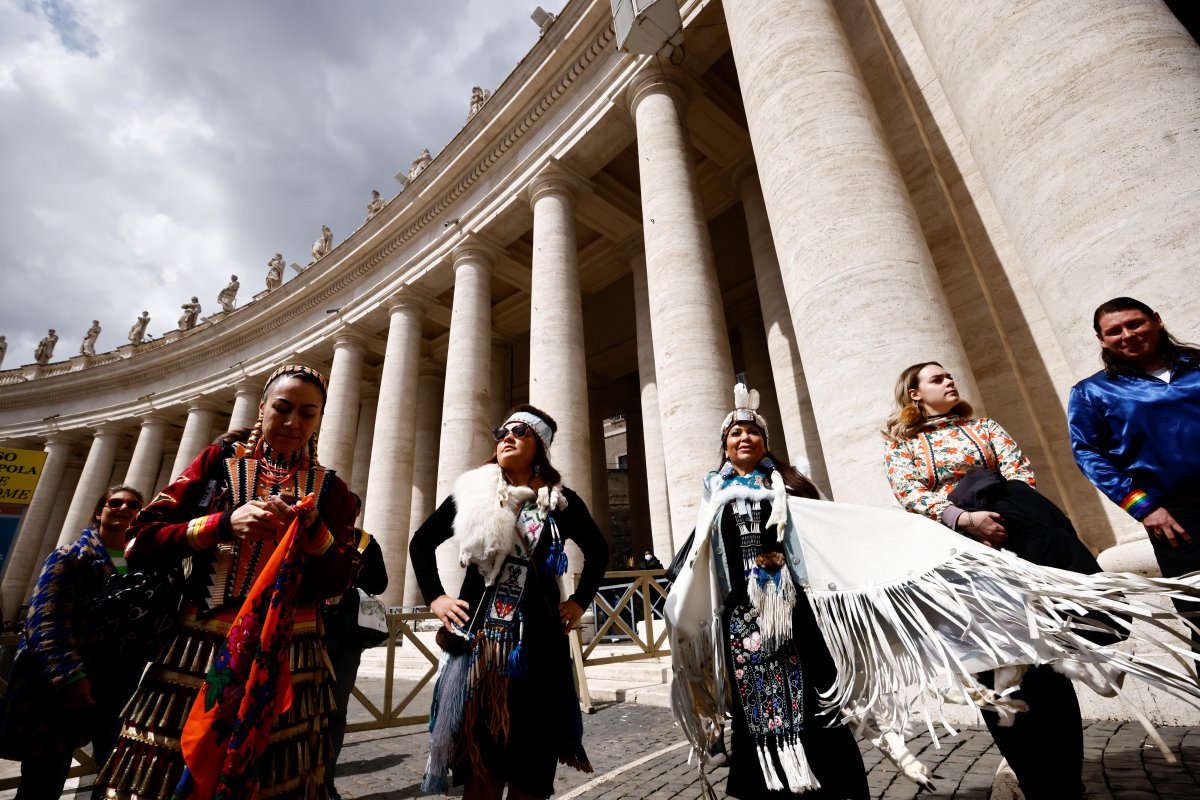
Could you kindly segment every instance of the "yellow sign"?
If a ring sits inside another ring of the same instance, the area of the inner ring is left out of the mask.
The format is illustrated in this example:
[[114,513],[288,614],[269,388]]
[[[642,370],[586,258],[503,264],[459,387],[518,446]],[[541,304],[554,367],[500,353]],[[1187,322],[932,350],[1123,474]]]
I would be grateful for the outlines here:
[[0,505],[29,505],[31,501],[48,454],[40,450],[24,450],[0,448]]

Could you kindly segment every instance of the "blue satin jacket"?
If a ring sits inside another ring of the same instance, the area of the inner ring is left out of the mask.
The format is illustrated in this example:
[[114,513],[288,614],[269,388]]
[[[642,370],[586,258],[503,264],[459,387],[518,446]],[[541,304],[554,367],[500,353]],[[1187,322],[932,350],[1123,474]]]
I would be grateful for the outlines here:
[[1164,497],[1177,493],[1200,494],[1200,363],[1194,358],[1182,355],[1173,368],[1169,384],[1147,375],[1107,375],[1103,370],[1073,386],[1069,400],[1068,421],[1072,447],[1078,467],[1108,498],[1139,520],[1160,506]]

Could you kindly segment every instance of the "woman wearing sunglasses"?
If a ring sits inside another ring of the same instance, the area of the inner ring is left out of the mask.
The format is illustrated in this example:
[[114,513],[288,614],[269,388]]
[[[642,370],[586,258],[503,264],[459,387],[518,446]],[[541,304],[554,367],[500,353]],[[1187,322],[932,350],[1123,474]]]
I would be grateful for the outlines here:
[[[121,484],[107,490],[97,502],[91,526],[73,543],[59,548],[47,556],[32,599],[0,720],[0,756],[20,760],[22,778],[16,797],[24,799],[59,798],[67,778],[74,749],[91,741],[95,761],[101,766],[115,747],[120,723],[119,714],[136,677],[143,664],[117,665],[101,662],[88,612],[108,576],[127,571],[124,555],[126,532],[144,502],[139,491]],[[92,797],[102,796],[98,787]]]
[[[608,547],[580,497],[561,484],[561,477],[550,463],[549,453],[557,425],[543,410],[520,404],[493,433],[496,448],[489,462],[458,477],[451,495],[415,533],[410,546],[411,560],[425,601],[444,624],[438,639],[444,650],[431,717],[431,757],[424,784],[425,792],[444,791],[451,767],[455,784],[466,783],[465,800],[500,800],[506,784],[510,800],[546,798],[552,794],[557,762],[588,772],[593,771],[582,745],[582,726],[566,635],[578,622],[601,581],[608,558]],[[450,539],[466,574],[459,596],[448,595],[437,572],[436,547]],[[583,552],[585,563],[577,589],[564,600],[559,582],[567,567],[565,540],[573,540]]]

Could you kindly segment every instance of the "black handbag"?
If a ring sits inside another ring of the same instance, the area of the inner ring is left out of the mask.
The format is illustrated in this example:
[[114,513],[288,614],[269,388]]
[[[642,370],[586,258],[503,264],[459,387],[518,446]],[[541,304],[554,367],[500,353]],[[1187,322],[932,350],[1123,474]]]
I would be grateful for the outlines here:
[[696,533],[694,527],[687,539],[679,549],[666,569],[665,577],[669,584],[673,583],[677,579],[685,564],[687,556],[691,550],[693,545]]
[[183,563],[146,572],[114,573],[108,576],[100,592],[92,602],[91,615],[95,621],[93,645],[97,653],[116,662],[134,663],[151,659],[156,650],[177,625],[182,604],[187,571]]

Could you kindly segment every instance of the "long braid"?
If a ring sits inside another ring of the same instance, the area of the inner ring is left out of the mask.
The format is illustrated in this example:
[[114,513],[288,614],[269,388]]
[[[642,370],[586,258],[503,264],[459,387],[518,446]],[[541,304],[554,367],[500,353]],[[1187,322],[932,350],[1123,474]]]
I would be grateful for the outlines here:
[[309,448],[310,466],[315,467],[319,466],[317,454],[318,436],[318,432],[314,431],[309,441]]
[[258,419],[252,428],[247,441],[247,453],[252,456],[255,453],[258,443],[262,436],[262,418],[261,413]]

